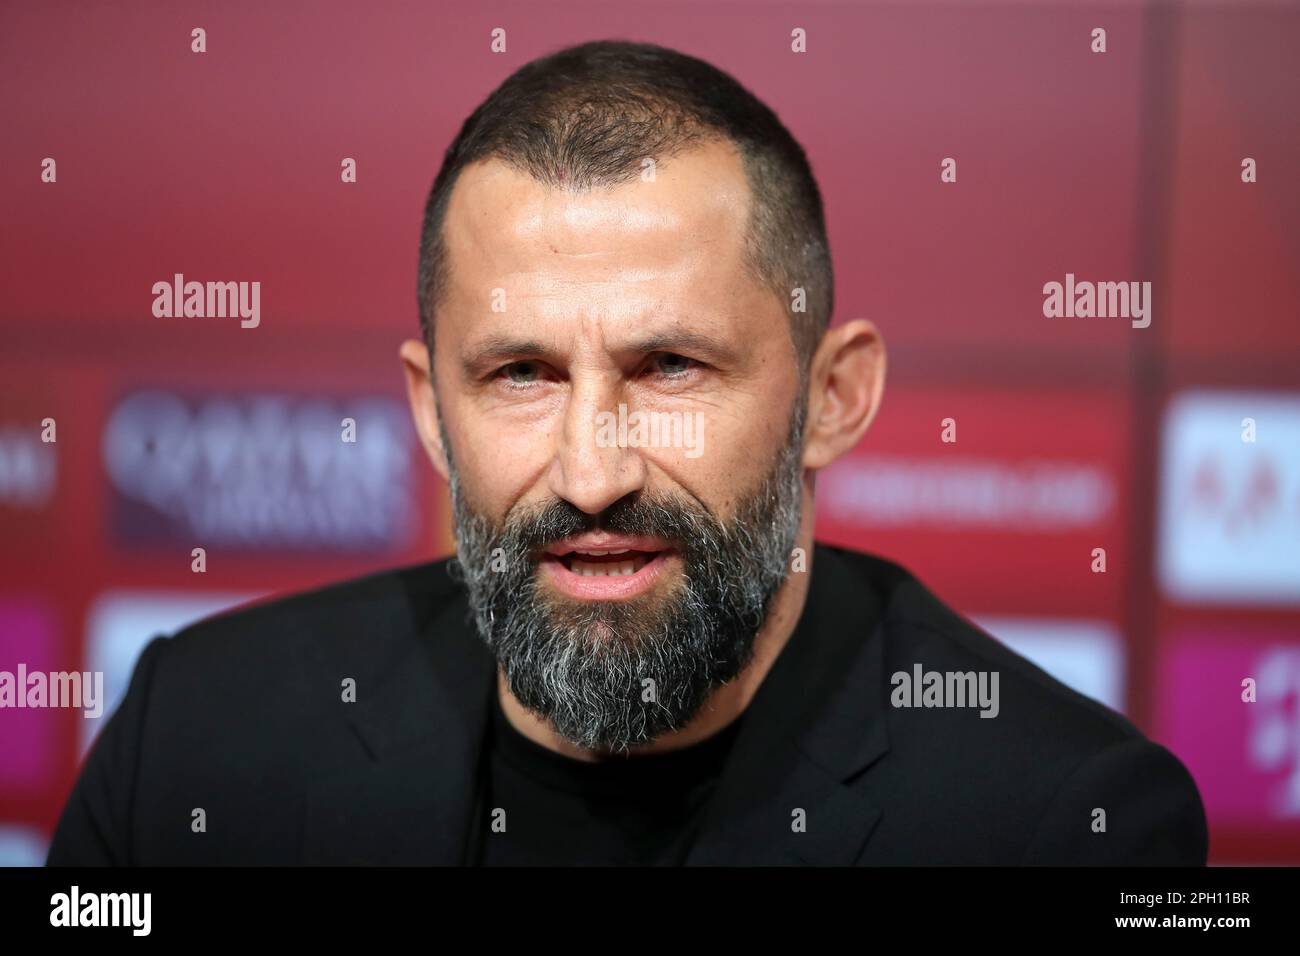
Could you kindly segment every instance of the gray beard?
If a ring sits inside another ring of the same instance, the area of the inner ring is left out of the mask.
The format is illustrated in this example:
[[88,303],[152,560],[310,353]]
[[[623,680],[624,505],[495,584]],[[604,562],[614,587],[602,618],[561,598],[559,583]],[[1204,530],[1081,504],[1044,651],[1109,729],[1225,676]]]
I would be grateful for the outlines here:
[[[510,691],[523,706],[550,724],[556,733],[581,748],[622,752],[686,725],[716,688],[735,678],[751,660],[755,638],[766,619],[770,603],[785,579],[800,524],[802,484],[802,428],[806,408],[799,404],[785,446],[757,490],[742,500],[731,520],[719,520],[699,501],[683,495],[634,494],[593,516],[560,499],[538,508],[508,516],[501,527],[471,508],[455,467],[445,430],[442,442],[447,453],[458,554],[452,565],[465,584],[479,633],[503,670]],[[579,602],[544,591],[536,554],[548,544],[595,528],[621,534],[655,536],[675,544],[685,572],[670,593],[618,601]]]

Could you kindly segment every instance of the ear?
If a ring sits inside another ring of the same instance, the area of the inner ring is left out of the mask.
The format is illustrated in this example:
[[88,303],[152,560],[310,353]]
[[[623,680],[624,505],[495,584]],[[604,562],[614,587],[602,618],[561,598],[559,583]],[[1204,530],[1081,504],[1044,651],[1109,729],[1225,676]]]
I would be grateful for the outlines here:
[[425,450],[435,469],[445,481],[449,481],[449,472],[439,424],[437,402],[430,372],[430,358],[427,346],[421,340],[405,340],[400,347],[399,354],[404,369],[408,398],[414,423]]
[[823,469],[856,445],[871,423],[880,404],[884,383],[886,362],[883,340],[873,323],[862,318],[828,329],[810,363],[808,417],[802,466],[811,470]]

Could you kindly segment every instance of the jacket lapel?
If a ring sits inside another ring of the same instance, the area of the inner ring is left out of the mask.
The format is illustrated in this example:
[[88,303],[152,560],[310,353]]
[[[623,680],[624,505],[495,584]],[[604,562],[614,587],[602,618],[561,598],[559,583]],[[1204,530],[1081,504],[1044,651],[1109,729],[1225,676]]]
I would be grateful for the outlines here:
[[415,638],[405,640],[406,649],[375,688],[361,688],[349,722],[360,744],[354,764],[316,783],[309,796],[304,827],[304,857],[308,864],[456,865],[463,862],[472,817],[480,752],[495,675],[495,663],[468,621],[465,603],[457,595]]
[[810,590],[801,620],[745,713],[744,723],[687,864],[701,865],[799,864],[848,865],[858,860],[881,815],[866,793],[864,772],[889,750],[884,708],[882,610],[876,594],[867,592],[835,553],[819,546],[815,551]]

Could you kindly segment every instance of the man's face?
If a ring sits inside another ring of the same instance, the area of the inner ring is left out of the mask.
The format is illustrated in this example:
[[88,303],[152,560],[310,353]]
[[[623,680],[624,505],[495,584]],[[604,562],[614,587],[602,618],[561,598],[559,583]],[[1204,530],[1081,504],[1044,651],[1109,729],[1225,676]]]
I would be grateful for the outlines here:
[[688,721],[711,691],[743,669],[772,596],[780,586],[799,523],[802,472],[799,455],[803,399],[786,309],[743,265],[750,193],[739,158],[729,145],[714,142],[664,162],[652,178],[578,194],[550,188],[496,160],[466,168],[455,186],[443,228],[452,279],[437,314],[434,378],[462,566],[481,632],[498,657],[514,696],[579,746],[622,747],[645,742]]

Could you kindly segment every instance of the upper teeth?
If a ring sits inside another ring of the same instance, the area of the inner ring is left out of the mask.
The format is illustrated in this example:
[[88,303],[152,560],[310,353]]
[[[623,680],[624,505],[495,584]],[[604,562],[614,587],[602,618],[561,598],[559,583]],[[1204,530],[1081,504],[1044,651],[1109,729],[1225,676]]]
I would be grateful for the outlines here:
[[638,562],[634,560],[615,562],[585,562],[575,558],[570,566],[573,573],[585,576],[605,576],[628,575],[634,574],[638,569]]
[[593,556],[599,556],[614,555],[626,553],[629,549],[619,549],[617,550],[587,550],[575,551],[575,553]]

